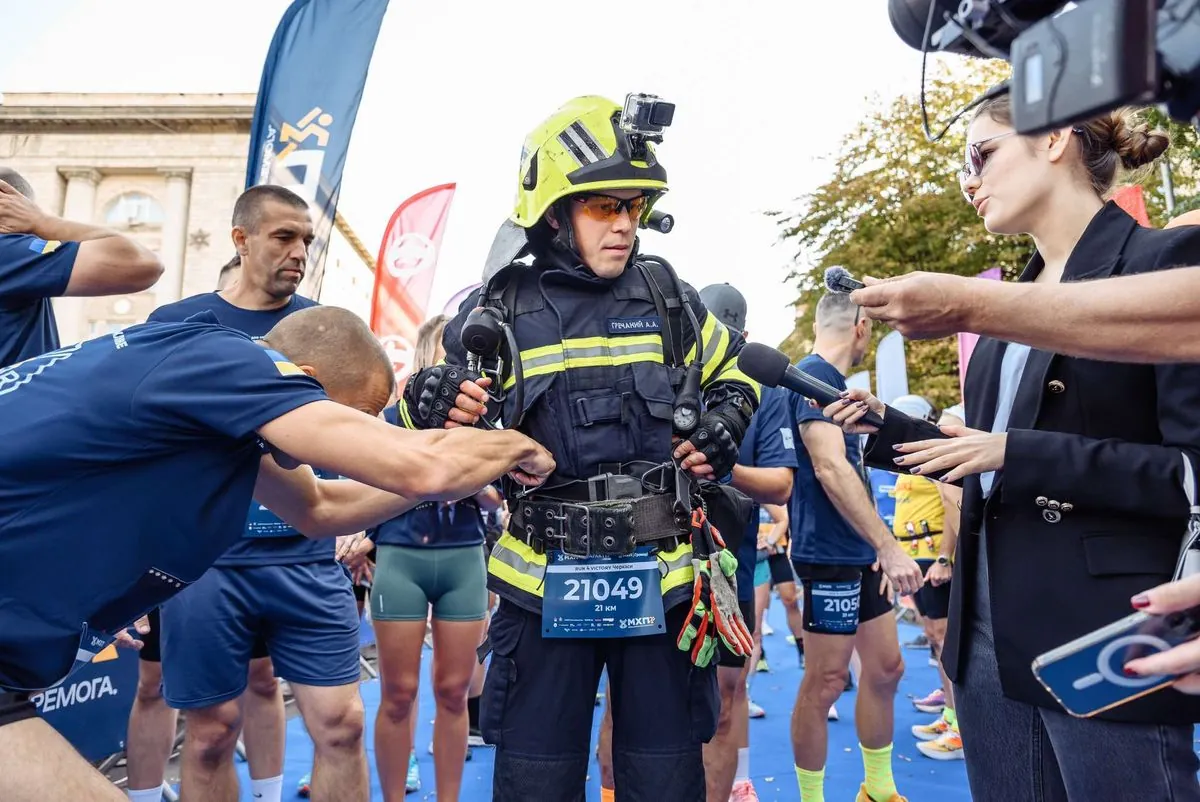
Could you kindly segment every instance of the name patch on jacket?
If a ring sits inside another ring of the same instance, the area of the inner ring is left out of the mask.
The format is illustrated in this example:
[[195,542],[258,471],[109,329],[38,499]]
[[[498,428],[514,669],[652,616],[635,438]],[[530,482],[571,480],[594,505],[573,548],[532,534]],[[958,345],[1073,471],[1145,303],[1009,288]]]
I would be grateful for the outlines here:
[[659,316],[650,316],[646,317],[620,318],[607,318],[607,327],[609,335],[618,334],[634,334],[661,331],[661,322]]

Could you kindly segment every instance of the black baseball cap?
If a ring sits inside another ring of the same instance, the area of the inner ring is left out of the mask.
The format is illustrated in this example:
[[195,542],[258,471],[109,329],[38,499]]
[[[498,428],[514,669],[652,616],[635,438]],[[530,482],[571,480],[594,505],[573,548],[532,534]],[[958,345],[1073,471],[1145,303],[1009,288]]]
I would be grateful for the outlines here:
[[710,285],[700,290],[700,298],[707,310],[712,313],[727,327],[739,333],[746,331],[747,305],[744,296],[734,287],[728,283]]

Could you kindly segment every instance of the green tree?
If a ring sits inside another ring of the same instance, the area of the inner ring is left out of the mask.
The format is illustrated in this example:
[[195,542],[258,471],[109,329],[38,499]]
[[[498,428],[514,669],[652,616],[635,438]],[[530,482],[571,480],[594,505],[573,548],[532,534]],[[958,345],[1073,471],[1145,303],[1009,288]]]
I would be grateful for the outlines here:
[[1169,218],[1200,207],[1200,193],[1196,178],[1196,169],[1200,162],[1200,140],[1195,126],[1174,121],[1157,108],[1150,108],[1145,111],[1146,120],[1156,127],[1167,131],[1171,141],[1171,146],[1161,161],[1169,165],[1173,181],[1175,206],[1171,213],[1167,213],[1167,204],[1161,169],[1157,166],[1147,174],[1141,182],[1145,192],[1148,216],[1152,225],[1161,226],[1168,222]]
[[[886,277],[921,269],[970,276],[998,266],[1006,280],[1014,280],[1035,250],[1031,238],[988,234],[972,207],[962,197],[957,174],[964,160],[964,134],[970,111],[938,142],[929,142],[922,128],[919,94],[915,92],[880,104],[844,139],[834,161],[833,175],[825,184],[797,200],[794,209],[768,212],[780,226],[782,240],[795,244],[794,264],[787,278],[797,289],[797,326],[780,347],[795,360],[811,349],[813,316],[817,299],[824,293],[823,272],[828,266],[845,265],[853,274]],[[974,60],[934,70],[926,84],[926,104],[931,128],[935,131],[984,90],[1009,76],[1009,66],[1003,62]],[[905,342],[910,388],[943,406],[959,402],[957,338]],[[1171,124],[1178,213],[1193,202],[1200,206],[1194,183],[1184,173],[1200,154],[1194,130]],[[1157,226],[1166,220],[1160,173],[1156,169],[1144,177],[1148,214]],[[874,343],[862,367],[874,370]],[[875,326],[875,341],[889,332],[885,326]],[[1170,121],[1151,115],[1153,122],[1164,126]]]

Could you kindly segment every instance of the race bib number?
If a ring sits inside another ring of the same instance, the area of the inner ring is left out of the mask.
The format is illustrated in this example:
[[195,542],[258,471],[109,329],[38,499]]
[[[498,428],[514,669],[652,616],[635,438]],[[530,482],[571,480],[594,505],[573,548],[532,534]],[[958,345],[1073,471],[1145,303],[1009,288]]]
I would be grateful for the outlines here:
[[547,567],[542,616],[543,636],[550,638],[620,638],[662,634],[665,630],[665,618],[661,592],[661,578],[658,561],[646,548],[625,558],[600,557],[575,558],[556,551],[552,553]]
[[859,614],[861,587],[861,579],[846,582],[811,582],[811,617],[815,628],[821,632],[832,634],[853,634],[857,629]]
[[[243,534],[244,538],[288,538],[301,536],[298,531],[256,500],[252,500],[248,511]],[[336,480],[340,479],[338,474],[325,471],[321,469],[314,469],[314,474],[321,480]]]
[[299,534],[293,527],[282,520],[267,508],[253,500],[246,521],[244,536],[248,538],[265,538],[294,537]]

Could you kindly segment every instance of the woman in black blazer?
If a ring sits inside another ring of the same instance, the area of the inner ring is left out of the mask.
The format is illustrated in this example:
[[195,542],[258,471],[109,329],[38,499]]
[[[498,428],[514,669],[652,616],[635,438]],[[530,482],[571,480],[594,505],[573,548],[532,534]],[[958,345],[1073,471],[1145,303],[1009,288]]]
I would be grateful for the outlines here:
[[[1038,684],[1030,668],[1035,656],[1131,613],[1130,597],[1171,577],[1188,519],[1181,451],[1187,451],[1200,468],[1200,366],[1119,364],[1071,358],[983,337],[971,357],[964,390],[968,427],[945,430],[949,440],[860,392],[825,413],[850,431],[875,432],[855,421],[868,407],[884,414],[885,426],[869,439],[868,463],[963,483],[962,515],[943,665],[953,681],[973,800],[1200,800],[1192,724],[1200,719],[1200,699],[1167,689],[1085,720],[1072,717]],[[1200,263],[1200,226],[1164,231],[1142,228],[1116,205],[1100,200],[1112,184],[1119,163],[1130,169],[1150,162],[1166,148],[1166,136],[1151,133],[1126,111],[1029,138],[1014,133],[1006,97],[981,106],[970,127],[961,187],[993,234],[1031,234],[1038,248],[1019,281],[1079,281]]]

